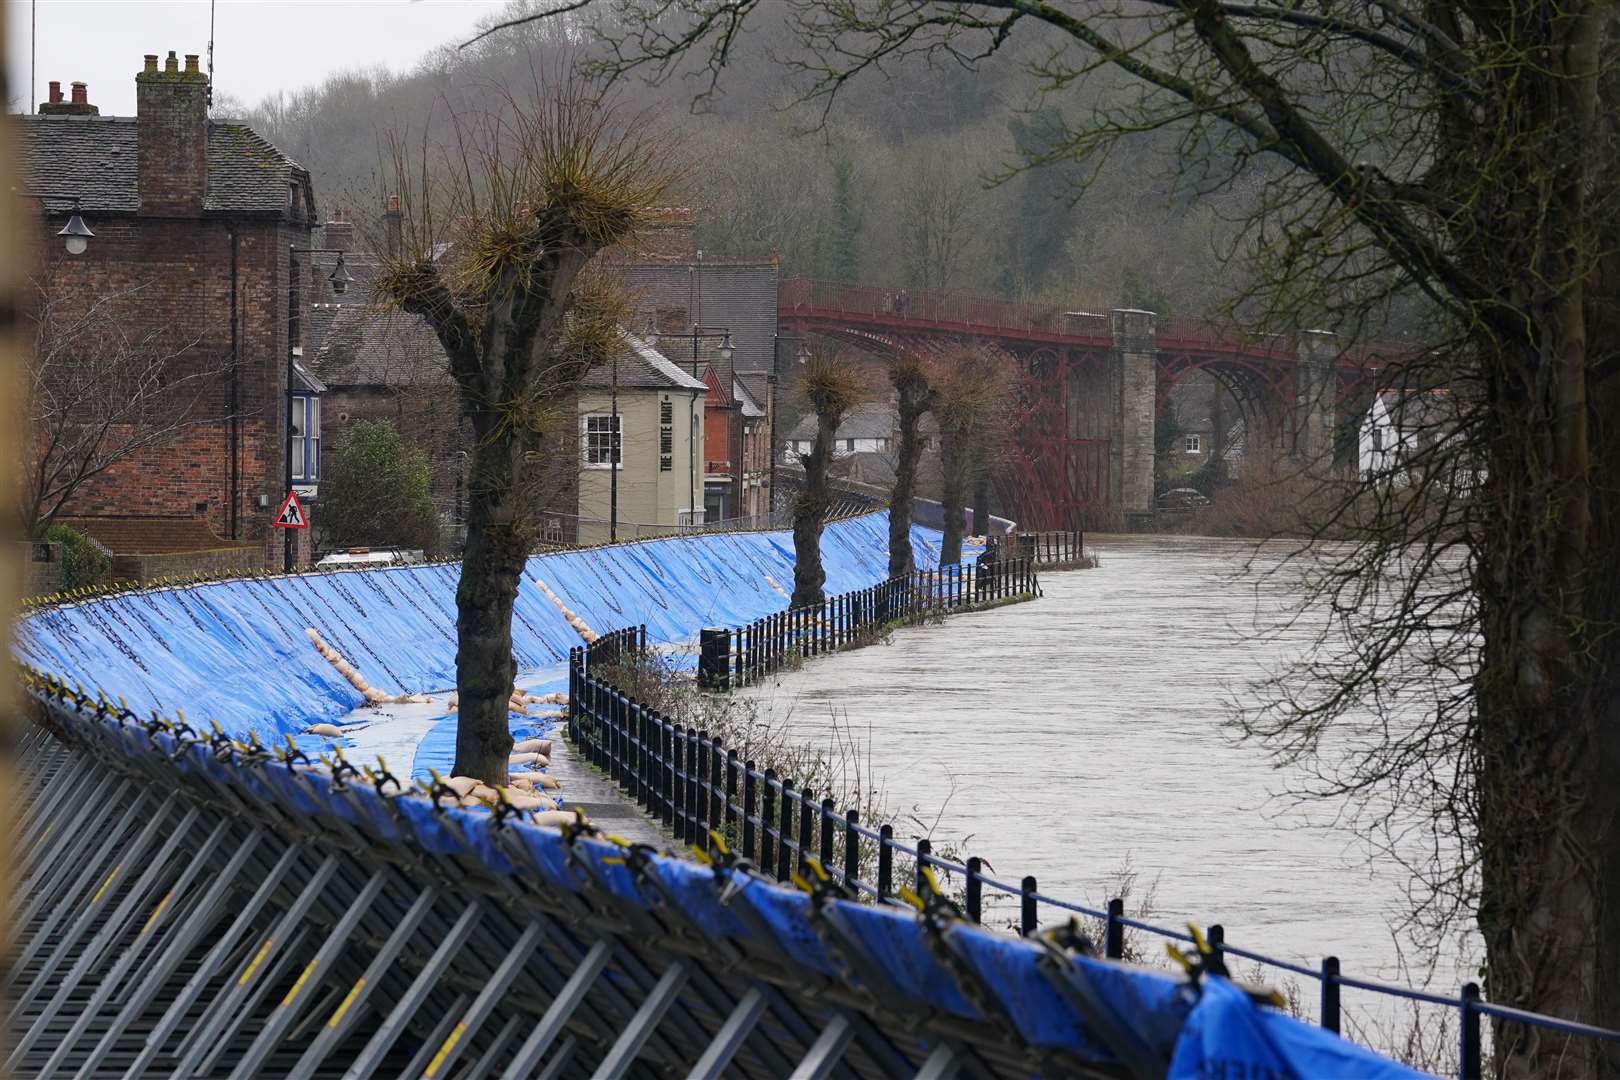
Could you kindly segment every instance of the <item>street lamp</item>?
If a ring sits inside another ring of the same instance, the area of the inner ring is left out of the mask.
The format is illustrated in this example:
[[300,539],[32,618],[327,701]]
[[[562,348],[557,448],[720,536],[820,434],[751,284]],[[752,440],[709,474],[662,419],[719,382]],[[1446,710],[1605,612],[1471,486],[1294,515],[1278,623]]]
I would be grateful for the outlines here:
[[56,234],[64,239],[65,248],[70,255],[81,255],[88,249],[88,241],[96,236],[86,224],[80,213],[80,197],[55,193],[14,190],[14,194],[25,198],[63,200],[72,200],[72,214],[65,226]]
[[[716,351],[719,359],[729,366],[735,352],[732,342],[729,327],[702,326],[695,323],[691,326],[693,378],[701,379],[700,368],[699,345],[700,338],[721,336],[722,342]],[[696,423],[694,417],[689,419],[689,525],[695,512],[695,485]],[[727,400],[734,400],[731,386],[725,386],[723,390]]]
[[73,211],[66,225],[56,234],[65,238],[65,248],[71,255],[81,255],[87,250],[88,240],[94,237],[94,233],[90,230],[79,213],[79,197],[73,197]]
[[[293,458],[293,439],[302,435],[293,418],[295,395],[293,389],[296,380],[295,359],[301,348],[301,301],[299,284],[301,276],[300,254],[337,254],[336,268],[327,278],[334,295],[342,295],[354,279],[345,266],[342,249],[303,247],[289,245],[288,326],[288,348],[285,378],[285,412],[287,423],[284,449],[286,491],[292,493],[294,485]],[[284,571],[292,572],[295,561],[293,531],[284,529]]]
[[769,412],[770,432],[769,475],[771,510],[776,510],[777,492],[777,464],[778,452],[776,422],[777,407],[776,396],[780,382],[779,371],[780,345],[784,339],[797,340],[794,356],[795,363],[801,367],[807,363],[811,354],[803,334],[779,334],[773,334],[773,346],[772,369],[768,378],[768,384],[770,388]]

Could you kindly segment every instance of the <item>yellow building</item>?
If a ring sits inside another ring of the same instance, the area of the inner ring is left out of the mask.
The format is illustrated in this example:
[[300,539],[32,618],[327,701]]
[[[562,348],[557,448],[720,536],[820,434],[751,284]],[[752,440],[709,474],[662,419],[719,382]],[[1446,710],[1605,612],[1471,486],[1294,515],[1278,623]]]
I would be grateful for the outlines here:
[[581,386],[578,402],[580,465],[578,489],[578,542],[587,544],[608,541],[615,517],[619,541],[664,534],[704,521],[704,400],[708,385],[664,356],[643,338],[625,333],[623,350],[612,361],[593,368]]

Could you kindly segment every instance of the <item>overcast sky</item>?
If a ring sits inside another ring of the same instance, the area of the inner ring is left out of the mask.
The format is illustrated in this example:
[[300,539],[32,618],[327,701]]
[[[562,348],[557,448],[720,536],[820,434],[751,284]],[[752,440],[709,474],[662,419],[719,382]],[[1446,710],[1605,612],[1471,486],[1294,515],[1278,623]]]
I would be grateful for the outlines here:
[[[215,89],[251,105],[273,91],[309,85],[336,71],[360,67],[409,68],[430,49],[469,38],[480,19],[504,8],[503,0],[217,0],[215,34]],[[90,100],[105,115],[134,115],[134,77],[146,53],[196,53],[206,59],[210,11],[208,0],[36,0],[1,0],[7,22],[8,65],[14,85],[5,90],[9,109],[26,112],[29,100],[31,16],[37,9],[37,62],[33,102],[44,100],[49,80],[61,80],[65,96],[72,80],[87,82]]]

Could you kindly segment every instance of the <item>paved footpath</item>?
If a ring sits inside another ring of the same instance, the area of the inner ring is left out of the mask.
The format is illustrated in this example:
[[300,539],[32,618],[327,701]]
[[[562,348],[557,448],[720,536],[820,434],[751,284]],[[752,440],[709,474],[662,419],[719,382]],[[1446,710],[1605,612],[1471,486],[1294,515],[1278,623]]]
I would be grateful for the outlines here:
[[661,849],[675,849],[676,845],[657,823],[615,785],[581,758],[563,736],[565,728],[560,723],[552,732],[553,746],[547,774],[559,780],[566,808],[580,807],[593,824],[605,832],[616,834],[634,843],[645,843]]

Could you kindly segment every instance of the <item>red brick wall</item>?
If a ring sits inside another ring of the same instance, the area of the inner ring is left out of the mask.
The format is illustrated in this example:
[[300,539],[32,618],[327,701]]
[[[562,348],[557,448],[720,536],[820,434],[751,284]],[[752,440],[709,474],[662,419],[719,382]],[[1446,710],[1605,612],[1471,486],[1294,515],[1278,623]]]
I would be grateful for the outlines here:
[[[285,493],[284,382],[288,344],[288,248],[309,245],[308,229],[271,220],[99,215],[91,225],[97,235],[84,255],[68,256],[54,239],[57,223],[40,220],[40,279],[55,295],[91,301],[115,295],[127,296],[118,316],[130,334],[156,333],[178,354],[176,369],[215,370],[193,415],[206,421],[187,428],[172,443],[143,452],[90,482],[66,509],[66,514],[193,514],[197,505],[207,503],[201,514],[221,537],[263,542],[267,565],[281,565],[281,537],[269,522]],[[236,233],[239,340],[236,383],[239,426],[234,537],[229,482],[230,471],[231,231]],[[301,305],[308,309],[309,276],[307,268]],[[256,503],[262,494],[269,505],[261,510]]]

